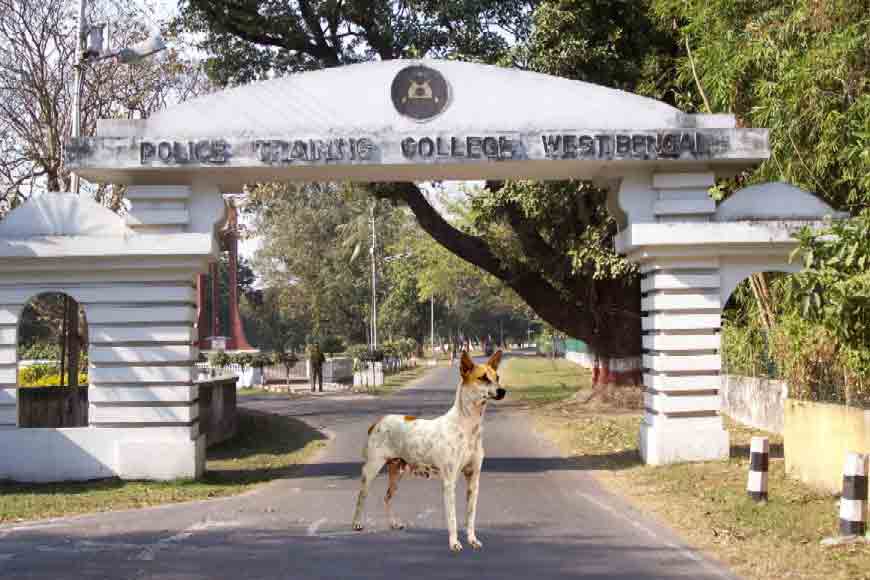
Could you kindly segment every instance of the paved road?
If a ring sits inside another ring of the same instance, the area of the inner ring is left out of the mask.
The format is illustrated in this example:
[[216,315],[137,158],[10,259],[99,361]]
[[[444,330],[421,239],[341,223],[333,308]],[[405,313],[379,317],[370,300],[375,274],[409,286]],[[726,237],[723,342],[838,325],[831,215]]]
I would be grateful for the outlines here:
[[[482,478],[477,528],[484,550],[449,553],[438,481],[403,479],[394,506],[408,527],[401,532],[388,529],[381,500],[386,487],[384,475],[375,482],[367,509],[368,528],[361,534],[350,531],[350,520],[358,486],[361,445],[369,423],[387,411],[429,417],[448,409],[457,382],[456,369],[438,368],[414,386],[386,399],[334,394],[295,400],[268,398],[245,400],[246,407],[296,416],[328,432],[333,441],[299,477],[277,481],[240,497],[142,510],[95,515],[36,524],[0,527],[0,577],[20,579],[217,579],[238,580],[314,578],[332,580],[359,578],[383,579],[444,580],[453,578],[539,580],[554,578],[648,579],[653,578],[732,578],[726,571],[682,546],[670,533],[638,514],[601,489],[587,472],[559,457],[554,447],[535,437],[524,415],[508,404],[490,406],[485,427],[485,444],[488,454]],[[460,522],[464,519],[464,483],[460,483],[457,502]]]

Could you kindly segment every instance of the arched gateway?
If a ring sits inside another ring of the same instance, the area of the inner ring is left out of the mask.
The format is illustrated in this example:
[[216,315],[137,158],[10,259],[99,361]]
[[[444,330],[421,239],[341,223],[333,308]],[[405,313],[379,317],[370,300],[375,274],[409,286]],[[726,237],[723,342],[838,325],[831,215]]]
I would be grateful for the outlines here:
[[[172,108],[145,120],[107,120],[99,122],[97,135],[67,144],[67,162],[90,181],[128,184],[129,214],[121,218],[100,217],[102,226],[89,231],[84,203],[59,194],[31,202],[47,215],[64,206],[79,225],[27,230],[11,216],[0,228],[0,406],[0,419],[10,427],[0,431],[0,478],[35,479],[87,478],[107,475],[160,478],[198,475],[205,459],[194,406],[197,396],[192,373],[193,281],[216,255],[215,233],[225,208],[221,193],[238,192],[245,183],[272,180],[320,181],[421,181],[435,179],[590,179],[611,189],[611,209],[622,226],[617,248],[642,265],[643,279],[645,413],[640,448],[648,463],[725,457],[729,441],[718,414],[720,305],[734,283],[750,271],[790,268],[786,256],[793,247],[792,227],[831,212],[808,195],[780,184],[747,188],[717,208],[706,192],[716,177],[732,175],[769,157],[767,130],[737,128],[731,115],[691,115],[654,100],[590,84],[502,68],[447,61],[387,61],[300,74],[220,92]],[[16,283],[69,291],[89,306],[95,350],[90,376],[91,426],[77,430],[16,430],[14,419],[16,363],[14,328],[21,305],[34,291],[18,291],[6,282],[12,272]]]

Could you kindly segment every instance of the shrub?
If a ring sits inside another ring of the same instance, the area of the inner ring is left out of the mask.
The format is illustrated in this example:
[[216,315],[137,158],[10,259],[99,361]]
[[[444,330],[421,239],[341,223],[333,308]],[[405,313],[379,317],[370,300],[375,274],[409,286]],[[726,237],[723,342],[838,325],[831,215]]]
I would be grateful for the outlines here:
[[268,366],[272,365],[272,358],[269,354],[263,353],[257,353],[250,356],[248,364],[252,367],[261,369]]
[[853,393],[861,395],[865,400],[870,399],[870,315],[870,214],[869,207],[853,218],[834,222],[824,231],[814,231],[806,227],[797,235],[800,244],[796,252],[801,254],[805,270],[795,275],[795,294],[801,305],[801,317],[822,326],[834,343],[837,358],[847,371],[843,374],[845,400],[849,401]]
[[232,361],[230,355],[223,351],[219,351],[212,353],[209,357],[209,363],[211,367],[216,368],[223,368],[229,365]]
[[252,363],[254,355],[250,353],[240,352],[242,353],[236,353],[229,355],[232,364],[237,364],[244,367],[252,366]]
[[[22,369],[22,371],[19,375],[19,385],[23,387],[45,387],[60,386],[60,374],[56,371],[52,373],[44,375],[33,381],[31,377],[22,377],[23,371],[27,369]],[[79,373],[78,378],[78,384],[83,386],[88,384],[88,373]]]
[[60,349],[58,344],[54,343],[35,343],[28,345],[19,345],[18,352],[18,358],[21,360],[57,360],[60,356]]
[[384,360],[385,354],[383,350],[379,349],[375,349],[371,350],[367,350],[360,356],[360,360],[364,362],[380,362]]
[[346,353],[355,360],[360,360],[363,355],[368,351],[368,346],[364,344],[355,344],[350,346],[346,349]]
[[345,343],[341,338],[334,336],[326,336],[319,341],[322,352],[327,355],[343,352],[345,349]]
[[35,385],[45,377],[52,375],[59,376],[59,371],[57,365],[51,364],[36,364],[21,368],[18,375],[20,385]]
[[292,351],[278,351],[271,353],[271,359],[273,364],[278,365],[283,365],[285,368],[288,374],[294,365],[299,361],[299,357]]

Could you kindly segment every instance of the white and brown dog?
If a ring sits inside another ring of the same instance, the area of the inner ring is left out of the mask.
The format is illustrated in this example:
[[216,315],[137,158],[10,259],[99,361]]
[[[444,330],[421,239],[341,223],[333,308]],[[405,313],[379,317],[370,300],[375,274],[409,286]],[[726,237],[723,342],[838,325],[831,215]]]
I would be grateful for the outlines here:
[[458,538],[455,501],[455,485],[460,473],[464,474],[467,485],[467,540],[475,550],[483,547],[475,532],[476,505],[478,498],[479,482],[484,455],[482,440],[482,419],[489,399],[502,400],[507,392],[500,386],[497,371],[503,353],[498,350],[484,365],[476,365],[464,351],[460,363],[461,382],[457,389],[454,405],[447,413],[431,420],[419,419],[410,416],[388,415],[377,421],[370,429],[363,457],[365,461],[362,471],[361,486],[353,519],[354,530],[361,530],[364,504],[371,484],[384,464],[388,465],[389,481],[385,504],[388,519],[395,530],[404,527],[392,514],[390,502],[404,473],[425,477],[441,476],[450,550],[459,551],[463,548]]

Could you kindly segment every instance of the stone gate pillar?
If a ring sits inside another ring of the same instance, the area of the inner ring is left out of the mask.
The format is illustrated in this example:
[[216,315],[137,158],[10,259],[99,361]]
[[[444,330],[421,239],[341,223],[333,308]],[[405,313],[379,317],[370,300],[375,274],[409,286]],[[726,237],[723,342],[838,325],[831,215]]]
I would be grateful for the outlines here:
[[729,455],[729,437],[720,416],[721,358],[721,309],[739,282],[755,272],[774,271],[797,272],[800,264],[789,259],[796,245],[794,231],[803,226],[819,227],[824,216],[837,214],[813,195],[783,183],[761,184],[738,191],[718,206],[708,193],[716,178],[713,172],[632,174],[624,178],[618,192],[616,212],[622,227],[616,241],[616,250],[638,264],[641,273],[643,352],[644,417],[639,434],[639,450],[645,462],[653,464],[720,459]]
[[682,225],[710,222],[716,211],[716,204],[707,192],[716,179],[713,173],[698,173],[660,173],[636,180],[627,179],[622,193],[630,193],[639,210],[642,206],[647,211],[633,211],[630,220],[647,228],[623,231],[621,242],[630,242],[623,249],[633,261],[638,261],[641,273],[643,350],[642,358],[645,412],[640,434],[639,449],[646,463],[656,464],[727,457],[730,439],[719,414],[720,360],[720,261],[715,251],[698,246],[692,248],[680,247]]

